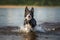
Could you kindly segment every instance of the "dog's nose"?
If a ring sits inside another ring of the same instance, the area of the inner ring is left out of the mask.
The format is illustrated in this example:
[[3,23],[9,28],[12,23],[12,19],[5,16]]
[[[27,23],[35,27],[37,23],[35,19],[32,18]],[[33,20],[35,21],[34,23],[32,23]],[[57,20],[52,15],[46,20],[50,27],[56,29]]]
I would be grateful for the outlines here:
[[28,16],[29,18],[31,17],[29,16]]

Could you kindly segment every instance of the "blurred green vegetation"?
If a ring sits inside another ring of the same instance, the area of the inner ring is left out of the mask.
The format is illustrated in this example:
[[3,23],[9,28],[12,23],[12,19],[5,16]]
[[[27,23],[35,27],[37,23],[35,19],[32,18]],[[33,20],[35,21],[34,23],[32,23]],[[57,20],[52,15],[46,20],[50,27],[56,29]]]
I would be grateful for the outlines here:
[[39,6],[60,6],[60,0],[0,0],[0,5],[33,5],[36,6],[34,5]]

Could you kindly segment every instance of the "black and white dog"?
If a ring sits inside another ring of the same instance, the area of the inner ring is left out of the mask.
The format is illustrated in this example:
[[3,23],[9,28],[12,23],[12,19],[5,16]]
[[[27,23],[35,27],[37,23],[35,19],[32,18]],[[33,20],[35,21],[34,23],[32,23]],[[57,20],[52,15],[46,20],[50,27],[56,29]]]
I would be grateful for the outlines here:
[[36,25],[36,20],[34,18],[34,8],[32,7],[30,11],[26,6],[25,10],[24,19],[25,17],[24,22],[24,27],[25,27],[27,32],[31,31],[31,29],[33,29]]

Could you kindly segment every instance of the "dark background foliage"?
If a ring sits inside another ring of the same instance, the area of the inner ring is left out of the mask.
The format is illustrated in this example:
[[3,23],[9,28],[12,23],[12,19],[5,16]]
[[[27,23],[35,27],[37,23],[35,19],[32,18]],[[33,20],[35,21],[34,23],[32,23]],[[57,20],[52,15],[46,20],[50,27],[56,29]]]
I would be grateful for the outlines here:
[[0,5],[31,5],[44,6],[60,6],[60,0],[0,0]]

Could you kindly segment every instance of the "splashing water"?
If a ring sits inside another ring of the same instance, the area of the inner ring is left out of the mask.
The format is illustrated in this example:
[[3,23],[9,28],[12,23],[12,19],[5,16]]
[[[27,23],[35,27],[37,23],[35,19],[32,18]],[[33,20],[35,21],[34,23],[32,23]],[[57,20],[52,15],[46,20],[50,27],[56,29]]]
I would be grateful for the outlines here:
[[34,31],[45,32],[46,32],[42,26],[38,26],[38,24],[34,29]]
[[[38,25],[31,31],[36,31],[34,32],[38,31],[41,32],[46,32],[46,31],[42,26],[38,26]],[[20,27],[20,32],[26,32],[26,33],[30,32],[30,29],[26,28],[28,27],[20,26],[21,28]]]

